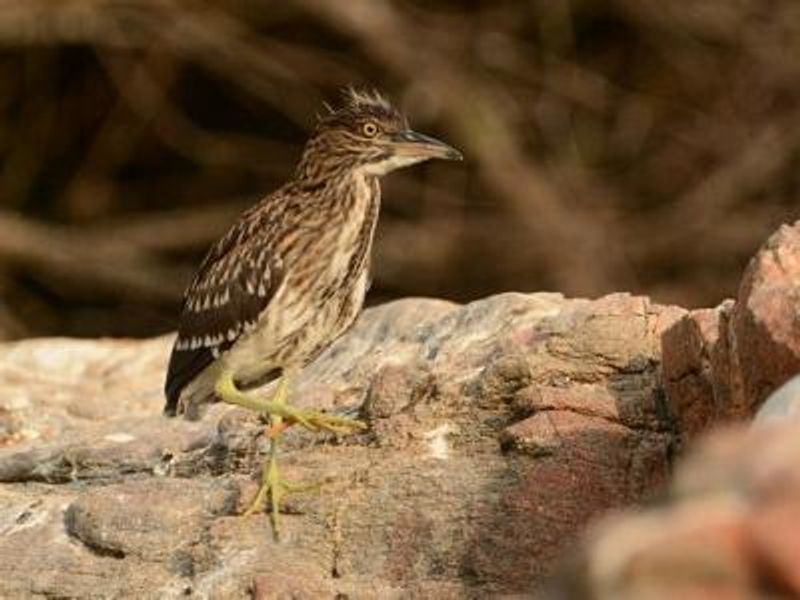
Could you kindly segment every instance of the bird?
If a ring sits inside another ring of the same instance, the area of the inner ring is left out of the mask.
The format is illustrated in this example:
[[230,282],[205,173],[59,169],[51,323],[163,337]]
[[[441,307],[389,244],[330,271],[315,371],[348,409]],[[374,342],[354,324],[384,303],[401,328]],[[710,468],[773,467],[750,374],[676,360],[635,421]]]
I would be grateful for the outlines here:
[[[371,249],[381,204],[380,178],[394,171],[431,159],[463,160],[460,152],[446,143],[410,129],[407,118],[381,93],[347,88],[337,106],[326,105],[306,143],[291,179],[248,209],[208,251],[184,293],[177,334],[169,360],[165,384],[165,415],[198,419],[209,403],[219,401],[255,411],[268,419],[269,454],[261,469],[261,486],[245,516],[264,509],[269,495],[272,527],[278,537],[280,505],[284,495],[304,488],[283,480],[278,469],[278,452],[282,431],[295,423],[311,431],[350,433],[367,428],[363,422],[341,416],[292,406],[288,401],[291,380],[352,326],[361,310],[370,284]],[[256,389],[272,381],[272,394],[267,398]]]

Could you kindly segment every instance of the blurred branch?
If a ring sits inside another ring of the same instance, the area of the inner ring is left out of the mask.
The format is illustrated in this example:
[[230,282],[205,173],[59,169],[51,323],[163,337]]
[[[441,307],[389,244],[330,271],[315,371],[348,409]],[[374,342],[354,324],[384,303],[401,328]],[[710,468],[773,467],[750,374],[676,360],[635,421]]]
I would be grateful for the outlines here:
[[[232,80],[250,93],[280,110],[295,123],[303,127],[308,121],[308,115],[317,109],[320,98],[311,83],[328,83],[353,77],[353,71],[323,54],[305,52],[290,44],[263,44],[258,35],[243,22],[211,4],[193,6],[191,11],[178,0],[143,0],[120,3],[101,0],[0,0],[0,44],[15,45],[63,44],[81,42],[94,47],[125,48],[147,48],[156,43],[184,59],[198,61],[222,78]],[[316,68],[300,72],[296,67],[309,65],[313,62]],[[293,101],[277,103],[276,99],[290,96]]]
[[109,219],[80,229],[83,238],[97,240],[112,239],[114,245],[131,249],[134,254],[139,255],[172,252],[204,251],[214,240],[218,238],[244,209],[249,204],[242,201],[233,201],[210,206],[198,206],[188,210],[179,210],[140,214],[122,219]]
[[648,244],[640,250],[648,255],[666,254],[695,249],[680,246],[689,238],[706,235],[723,222],[731,223],[738,205],[747,197],[767,187],[776,176],[790,165],[800,144],[800,124],[793,115],[784,122],[772,121],[766,124],[741,146],[731,148],[729,159],[710,171],[704,178],[674,203],[646,216],[638,226],[642,228],[658,224],[659,235],[650,240]]
[[[232,164],[259,172],[275,174],[275,169],[271,162],[263,160],[263,156],[280,155],[287,151],[287,145],[252,136],[236,135],[207,131],[195,125],[170,100],[169,91],[172,75],[161,73],[161,81],[156,81],[153,72],[153,59],[159,60],[163,70],[163,64],[157,48],[151,50],[148,57],[132,66],[129,61],[123,61],[98,54],[101,63],[120,93],[120,99],[140,118],[142,126],[149,125],[162,141],[181,155],[207,167]],[[103,151],[98,156],[107,156]]]
[[113,231],[87,235],[79,228],[38,223],[9,212],[0,212],[0,262],[29,271],[33,275],[40,276],[51,285],[77,288],[105,297],[128,298],[132,296],[144,301],[173,302],[179,297],[185,282],[185,272],[165,267],[115,236]]

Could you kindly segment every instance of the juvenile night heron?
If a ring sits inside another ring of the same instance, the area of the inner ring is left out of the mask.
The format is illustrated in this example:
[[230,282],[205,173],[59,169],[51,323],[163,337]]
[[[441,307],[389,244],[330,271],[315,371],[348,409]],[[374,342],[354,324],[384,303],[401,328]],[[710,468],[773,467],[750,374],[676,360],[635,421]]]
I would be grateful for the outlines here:
[[[370,251],[380,205],[379,178],[391,171],[433,158],[460,160],[460,153],[443,142],[410,130],[406,119],[380,95],[349,90],[341,107],[322,116],[306,145],[293,179],[246,211],[231,228],[209,251],[184,296],[177,337],[171,354],[165,386],[167,415],[183,414],[196,419],[202,406],[216,399],[253,410],[269,416],[270,455],[263,468],[261,488],[246,515],[261,508],[269,493],[273,525],[277,534],[281,497],[294,488],[280,478],[277,465],[278,445],[282,429],[295,423],[313,431],[351,432],[365,427],[362,422],[316,411],[296,408],[286,403],[289,380],[354,324],[369,284]],[[279,379],[270,399],[242,390],[273,379]]]

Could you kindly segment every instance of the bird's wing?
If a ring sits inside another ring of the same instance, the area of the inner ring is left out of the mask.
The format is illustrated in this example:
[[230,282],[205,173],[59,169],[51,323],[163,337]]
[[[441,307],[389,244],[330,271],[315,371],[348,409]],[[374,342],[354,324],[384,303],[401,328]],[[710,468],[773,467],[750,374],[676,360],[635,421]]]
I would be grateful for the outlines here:
[[182,312],[179,323],[178,334],[170,359],[165,386],[167,400],[164,411],[168,416],[176,413],[179,396],[184,387],[255,324],[283,281],[284,269],[282,260],[273,250],[271,240],[274,236],[273,223],[266,211],[254,211],[247,214],[221,239],[211,248],[194,279],[185,292]]

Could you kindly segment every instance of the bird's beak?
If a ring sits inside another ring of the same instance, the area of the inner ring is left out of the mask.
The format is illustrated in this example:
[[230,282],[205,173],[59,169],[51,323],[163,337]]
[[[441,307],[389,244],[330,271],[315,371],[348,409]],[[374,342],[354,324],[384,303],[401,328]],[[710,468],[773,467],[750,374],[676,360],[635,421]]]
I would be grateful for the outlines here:
[[409,130],[396,133],[392,138],[392,148],[395,156],[414,158],[423,160],[433,158],[437,158],[449,160],[462,160],[463,156],[459,151],[447,144],[432,137]]

